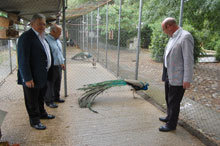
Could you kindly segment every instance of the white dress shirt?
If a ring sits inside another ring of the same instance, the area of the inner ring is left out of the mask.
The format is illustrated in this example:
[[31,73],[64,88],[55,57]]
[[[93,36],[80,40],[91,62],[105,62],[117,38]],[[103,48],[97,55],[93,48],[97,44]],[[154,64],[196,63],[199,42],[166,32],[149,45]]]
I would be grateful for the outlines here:
[[33,27],[32,29],[36,34],[38,37],[40,41],[43,46],[46,53],[47,59],[47,64],[48,62],[47,67],[47,69],[48,71],[51,65],[51,55],[49,46],[45,39],[45,35],[44,32],[41,36],[36,30],[35,31]]

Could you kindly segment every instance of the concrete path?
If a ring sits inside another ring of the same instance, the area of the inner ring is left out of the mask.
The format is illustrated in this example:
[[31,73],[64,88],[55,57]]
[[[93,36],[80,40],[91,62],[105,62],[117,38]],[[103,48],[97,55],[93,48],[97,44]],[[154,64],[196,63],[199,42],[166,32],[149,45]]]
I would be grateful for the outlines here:
[[158,117],[166,115],[141,97],[134,99],[129,87],[115,88],[109,90],[103,94],[99,95],[92,108],[100,113],[96,114],[87,109],[81,109],[78,105],[78,97],[83,93],[75,89],[83,86],[85,84],[103,81],[106,80],[116,79],[114,76],[99,65],[95,68],[93,68],[90,62],[85,63],[73,62],[68,65],[68,96],[65,103],[59,104],[58,109],[53,109],[46,107],[48,113],[53,114],[57,117],[52,120],[42,120],[42,123],[46,125],[47,129],[43,131],[36,130],[30,127],[26,110],[24,104],[23,95],[21,87],[16,84],[16,72],[9,76],[4,84],[0,88],[0,108],[8,112],[8,113],[2,127],[3,136],[1,141],[8,141],[12,144],[17,143],[23,146],[200,146],[204,145],[200,141],[185,130],[182,127],[178,126],[176,131],[165,133],[159,132],[158,128],[165,123],[158,121]]

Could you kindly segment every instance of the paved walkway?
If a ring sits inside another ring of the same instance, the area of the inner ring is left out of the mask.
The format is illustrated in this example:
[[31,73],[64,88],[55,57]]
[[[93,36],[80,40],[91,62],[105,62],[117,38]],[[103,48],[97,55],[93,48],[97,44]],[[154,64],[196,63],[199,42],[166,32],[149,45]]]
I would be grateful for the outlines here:
[[141,97],[134,99],[132,94],[128,87],[116,88],[111,89],[98,97],[93,107],[100,114],[96,114],[86,109],[81,109],[78,105],[78,97],[83,93],[75,89],[83,86],[85,84],[103,81],[105,80],[116,79],[114,76],[99,65],[95,68],[92,67],[91,63],[86,63],[74,63],[68,64],[68,96],[65,103],[59,105],[58,109],[51,109],[46,107],[48,113],[56,115],[56,118],[52,120],[42,120],[42,123],[46,125],[47,129],[43,131],[39,131],[32,128],[29,125],[27,113],[25,109],[22,90],[20,86],[16,85],[16,72],[9,76],[3,86],[0,87],[0,105],[1,109],[7,111],[8,113],[2,127],[3,136],[1,141],[8,141],[12,144],[17,143],[23,146],[178,146],[202,146],[203,144],[197,139],[180,126],[178,126],[176,131],[165,133],[159,132],[158,128],[165,123],[158,121],[158,117],[166,115]]

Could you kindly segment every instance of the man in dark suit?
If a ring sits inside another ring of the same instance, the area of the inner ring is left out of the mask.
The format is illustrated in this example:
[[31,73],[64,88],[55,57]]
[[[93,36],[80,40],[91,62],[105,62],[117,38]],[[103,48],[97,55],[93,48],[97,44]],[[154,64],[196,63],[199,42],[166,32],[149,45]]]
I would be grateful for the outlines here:
[[165,49],[164,56],[164,63],[162,79],[165,83],[165,97],[167,105],[167,115],[168,116],[159,118],[160,121],[166,122],[165,126],[160,126],[159,131],[167,132],[176,129],[179,114],[180,110],[180,104],[184,94],[185,90],[186,89],[190,87],[190,83],[192,82],[193,71],[194,59],[193,55],[194,49],[194,40],[192,36],[189,32],[184,30],[180,27],[177,24],[175,19],[170,17],[165,19],[162,23],[162,28],[165,34],[166,33],[170,37],[169,41]]
[[40,119],[52,119],[56,117],[47,113],[44,107],[44,97],[46,90],[46,84],[48,76],[48,72],[52,62],[50,49],[49,46],[45,40],[44,32],[46,27],[46,19],[44,15],[40,14],[37,14],[32,17],[31,22],[31,29],[23,33],[20,37],[18,41],[18,47],[17,51],[18,59],[18,84],[23,85],[23,89],[26,108],[29,116],[30,124],[33,128],[40,130],[47,129],[40,121]]

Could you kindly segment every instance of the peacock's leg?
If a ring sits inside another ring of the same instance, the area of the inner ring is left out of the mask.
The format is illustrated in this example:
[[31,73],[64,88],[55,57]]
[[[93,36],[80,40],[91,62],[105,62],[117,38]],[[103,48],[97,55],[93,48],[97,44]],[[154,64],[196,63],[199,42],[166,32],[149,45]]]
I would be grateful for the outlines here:
[[138,98],[135,96],[136,90],[135,89],[131,89],[131,90],[133,94],[133,98],[136,99]]

